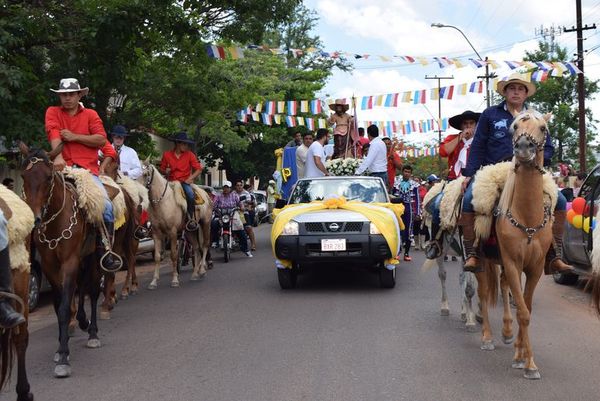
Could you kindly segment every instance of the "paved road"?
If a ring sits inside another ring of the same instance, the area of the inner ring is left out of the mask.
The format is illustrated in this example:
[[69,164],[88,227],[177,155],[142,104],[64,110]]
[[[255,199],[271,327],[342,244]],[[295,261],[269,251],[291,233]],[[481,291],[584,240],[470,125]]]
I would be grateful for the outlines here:
[[[138,295],[118,304],[111,321],[100,321],[101,350],[85,349],[86,335],[80,331],[70,342],[73,377],[60,380],[54,379],[52,357],[57,345],[55,320],[47,305],[34,313],[28,358],[31,384],[37,400],[201,400],[205,401],[364,400],[599,400],[600,321],[586,308],[589,297],[579,288],[557,286],[549,276],[543,279],[536,295],[531,333],[542,380],[533,382],[521,378],[522,372],[510,368],[513,348],[496,341],[497,349],[491,352],[479,350],[479,333],[467,333],[459,317],[458,262],[449,262],[450,317],[441,317],[439,311],[439,283],[436,270],[421,272],[422,252],[414,252],[414,262],[403,263],[399,269],[396,289],[380,290],[376,277],[361,272],[347,273],[342,279],[334,274],[322,273],[302,277],[297,290],[284,292],[279,289],[268,241],[268,224],[258,228],[259,251],[249,260],[237,252],[229,264],[218,261],[203,283],[189,283],[190,271],[183,274],[183,286],[178,289],[169,288],[166,267],[157,291],[142,290]],[[494,328],[498,336],[502,312],[496,308],[493,312]],[[146,286],[152,276],[145,274],[141,280]],[[13,398],[3,393],[1,399]]]

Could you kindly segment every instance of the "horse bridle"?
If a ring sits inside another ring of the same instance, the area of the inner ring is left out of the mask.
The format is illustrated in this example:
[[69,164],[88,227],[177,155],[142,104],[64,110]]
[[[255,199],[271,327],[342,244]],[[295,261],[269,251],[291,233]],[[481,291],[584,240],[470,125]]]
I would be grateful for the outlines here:
[[[547,133],[547,129],[544,127],[540,129],[544,132],[544,137],[542,141],[538,142],[531,134],[526,131],[520,133],[517,137],[513,139],[513,150],[521,138],[525,138],[535,146],[537,152],[543,151],[546,140]],[[542,167],[539,166],[534,157],[533,167],[542,175],[546,174],[546,170]],[[515,172],[521,164],[515,161]]]
[[[151,174],[146,181],[146,188],[148,189],[148,193],[150,194],[151,184],[152,184],[155,172],[155,168],[151,167],[146,167],[151,170]],[[168,181],[167,179],[165,186],[165,187],[161,195],[158,199],[150,199],[150,201],[154,204],[158,204],[164,197],[166,193],[168,185]]]
[[[58,177],[63,185],[63,195],[62,204],[58,211],[52,215],[49,219],[41,222],[37,229],[40,242],[47,244],[50,250],[55,249],[60,241],[64,239],[67,240],[72,237],[72,229],[77,223],[77,201],[74,190],[69,189],[72,201],[72,214],[69,218],[69,225],[66,229],[62,230],[60,236],[56,238],[47,239],[45,232],[48,224],[54,220],[63,212],[66,202],[66,193],[68,184],[65,180],[64,174],[54,171],[53,170],[48,199],[47,199],[43,207],[41,218],[43,219],[47,213],[53,194],[55,182],[55,177]],[[43,162],[50,165],[51,164],[42,158],[40,158],[35,156],[29,159],[29,163],[25,169],[26,170],[30,170],[37,162]],[[24,192],[22,197],[26,199]]]

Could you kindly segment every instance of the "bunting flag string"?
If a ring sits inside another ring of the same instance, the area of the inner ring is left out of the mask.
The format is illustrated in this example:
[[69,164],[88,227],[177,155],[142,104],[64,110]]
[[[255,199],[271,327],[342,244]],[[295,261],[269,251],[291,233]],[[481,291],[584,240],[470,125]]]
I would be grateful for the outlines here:
[[[384,136],[392,137],[395,134],[400,134],[404,135],[416,133],[426,133],[436,131],[438,130],[438,123],[437,119],[427,119],[425,120],[411,120],[389,121],[364,121],[364,126],[376,125]],[[449,127],[448,118],[443,118],[441,122],[441,131],[447,131]]]
[[472,58],[453,58],[441,56],[427,57],[388,55],[374,55],[337,51],[329,52],[315,48],[300,49],[272,48],[266,46],[248,45],[244,47],[236,46],[225,47],[207,43],[206,50],[208,57],[216,59],[243,59],[245,50],[257,50],[269,52],[275,55],[284,55],[289,54],[296,58],[306,55],[313,55],[324,58],[338,59],[371,60],[375,59],[385,62],[395,62],[425,66],[436,65],[442,69],[452,66],[456,68],[462,68],[470,65],[476,68],[482,68],[487,65],[493,69],[497,69],[507,66],[512,70],[523,67],[530,69],[538,69],[549,72],[553,76],[558,76],[567,71],[571,74],[582,73],[574,62],[562,61],[543,61],[539,62],[506,60],[483,60]]

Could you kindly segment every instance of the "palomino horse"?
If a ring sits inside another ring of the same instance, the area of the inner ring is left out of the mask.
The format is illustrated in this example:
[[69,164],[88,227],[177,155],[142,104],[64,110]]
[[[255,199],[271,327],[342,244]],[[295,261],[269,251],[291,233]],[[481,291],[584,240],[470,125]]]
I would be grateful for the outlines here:
[[150,201],[148,212],[151,224],[155,250],[154,254],[155,262],[154,276],[148,287],[150,289],[156,289],[158,284],[163,240],[168,239],[170,243],[170,252],[172,264],[172,274],[171,287],[179,287],[179,275],[177,269],[178,247],[178,233],[185,232],[186,237],[193,247],[193,259],[194,265],[191,280],[196,281],[206,276],[207,260],[209,264],[210,234],[210,227],[212,216],[212,202],[206,193],[201,189],[204,203],[196,206],[195,216],[200,228],[194,232],[188,232],[184,230],[186,215],[185,197],[181,194],[176,194],[170,184],[157,170],[153,165],[146,161],[142,165],[143,174]]
[[[537,379],[541,377],[534,360],[529,335],[529,327],[532,310],[532,301],[535,288],[544,270],[545,256],[552,242],[551,221],[551,206],[545,203],[543,176],[544,145],[548,134],[547,125],[550,115],[543,116],[536,111],[524,111],[516,117],[510,128],[513,136],[514,158],[496,212],[497,217],[495,226],[501,262],[484,258],[484,272],[476,273],[478,281],[483,321],[483,343],[492,346],[486,349],[493,349],[487,308],[489,303],[494,304],[497,295],[498,283],[497,265],[501,264],[504,268],[500,283],[504,297],[505,311],[503,318],[503,337],[506,343],[512,342],[512,317],[508,305],[508,286],[516,305],[519,330],[514,346],[515,350],[512,367],[518,369],[524,369],[524,377],[528,379]],[[521,281],[523,272],[526,277],[525,288],[522,292]]]
[[[86,219],[84,213],[78,206],[78,196],[73,185],[66,181],[62,173],[54,172],[51,160],[61,151],[61,146],[48,153],[42,150],[31,150],[21,142],[19,146],[24,158],[22,175],[24,182],[24,194],[27,203],[32,210],[35,218],[35,228],[33,232],[33,239],[43,261],[42,269],[53,289],[55,312],[57,316],[59,328],[59,346],[54,358],[56,365],[54,371],[55,377],[67,377],[71,375],[71,367],[69,361],[69,325],[71,314],[71,305],[74,299],[75,290],[79,289],[79,303],[76,317],[80,328],[89,333],[87,348],[99,348],[101,344],[97,332],[97,302],[100,290],[100,278],[98,258],[95,251],[95,229]],[[86,293],[89,295],[91,306],[91,320],[87,320],[83,306]]]
[[[29,253],[30,235],[34,219],[30,208],[14,193],[2,185],[0,191],[0,206],[9,222],[9,239],[10,263],[12,270],[12,277],[14,294],[20,302],[18,308],[28,320],[29,310],[28,306],[29,284]],[[0,391],[10,376],[15,350],[17,359],[17,383],[16,387],[17,401],[30,401],[34,398],[31,392],[26,371],[26,352],[28,344],[28,322],[10,330],[3,330],[0,334]]]
[[[136,255],[139,244],[139,241],[134,234],[140,220],[141,208],[141,199],[132,199],[133,194],[130,194],[122,184],[121,186],[126,205],[125,216],[126,222],[115,231],[113,251],[121,257],[127,268],[127,275],[120,294],[121,299],[126,299],[131,294],[136,294],[138,290],[138,284],[135,270],[136,264]],[[116,293],[114,283],[115,277],[115,273],[104,272],[104,300],[101,306],[100,319],[109,319],[111,310],[116,302]],[[118,162],[111,159],[109,162],[103,163],[105,174],[119,184],[118,169]]]

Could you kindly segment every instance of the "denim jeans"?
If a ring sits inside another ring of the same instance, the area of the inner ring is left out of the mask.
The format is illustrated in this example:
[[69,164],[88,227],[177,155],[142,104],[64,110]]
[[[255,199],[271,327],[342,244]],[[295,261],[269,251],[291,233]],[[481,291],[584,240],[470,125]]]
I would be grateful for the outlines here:
[[184,183],[186,182],[181,182],[181,185],[185,194],[185,195],[187,202],[187,211],[190,216],[194,216],[195,204],[195,194],[193,189],[190,184]]
[[99,177],[93,174],[92,176],[94,180],[101,190],[104,196],[104,204],[103,219],[105,223],[114,223],[114,219],[113,206],[109,198],[106,190]]

